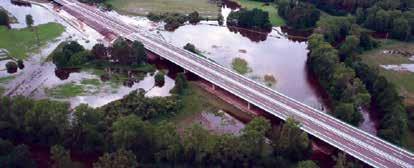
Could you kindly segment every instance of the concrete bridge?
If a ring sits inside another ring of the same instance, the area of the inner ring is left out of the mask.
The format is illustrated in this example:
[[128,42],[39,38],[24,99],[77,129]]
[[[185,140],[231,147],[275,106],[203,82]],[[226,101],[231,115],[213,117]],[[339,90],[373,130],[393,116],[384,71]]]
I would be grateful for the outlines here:
[[301,129],[314,136],[348,154],[374,167],[397,167],[414,168],[414,155],[408,151],[384,141],[377,137],[369,134],[322,112],[306,105],[254,81],[238,74],[215,63],[185,50],[172,45],[144,30],[130,25],[108,15],[95,8],[78,2],[73,0],[53,0],[62,6],[62,9],[79,19],[101,33],[108,33],[123,37],[132,41],[136,40],[140,41],[144,44],[146,49],[174,63],[188,71],[212,83],[212,89],[219,87],[233,94],[246,101],[249,107],[254,106],[282,119],[285,120],[289,117],[293,118],[301,123]]

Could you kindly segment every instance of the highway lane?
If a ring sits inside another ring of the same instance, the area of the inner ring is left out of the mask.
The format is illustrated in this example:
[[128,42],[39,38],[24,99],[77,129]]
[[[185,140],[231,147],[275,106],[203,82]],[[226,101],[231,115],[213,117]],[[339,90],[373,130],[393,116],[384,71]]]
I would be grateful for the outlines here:
[[[205,69],[200,71],[205,72],[206,68],[209,69],[215,68],[216,72],[213,72],[213,74],[218,72],[222,73],[215,78],[204,77],[208,80],[217,80],[218,77],[220,79],[224,76],[231,79],[229,81],[233,81],[231,82],[218,84],[219,85],[226,85],[230,86],[229,83],[241,83],[246,86],[253,88],[271,98],[276,100],[272,101],[278,101],[293,107],[288,107],[283,110],[290,112],[286,114],[291,114],[292,109],[300,110],[309,115],[314,115],[321,118],[321,120],[328,121],[333,121],[333,123],[328,123],[336,126],[340,126],[335,129],[350,129],[347,127],[340,124],[342,123],[337,124],[336,120],[332,120],[332,117],[329,116],[302,104],[292,100],[286,96],[276,93],[273,90],[269,92],[269,89],[255,83],[250,80],[240,76],[222,67],[207,60],[200,60],[200,58],[181,49],[175,47],[161,40],[155,39],[150,35],[143,34],[138,37],[135,37],[136,40],[145,41],[146,46],[152,42],[150,41],[156,41],[157,45],[161,44],[167,46],[172,49],[163,48],[163,50],[173,50],[180,53],[173,54],[178,58],[185,56],[189,58],[198,62],[197,64],[191,66],[195,66],[204,68]],[[123,24],[117,21],[102,14],[96,14],[100,12],[93,9],[85,9],[81,7],[72,2],[70,6],[75,8],[83,12],[82,14],[87,15],[94,20],[100,24],[105,27],[111,27],[111,30],[117,30],[113,31],[123,36],[128,36],[135,31],[136,28],[130,28],[131,26]],[[401,156],[397,155],[397,157],[405,160],[412,161],[413,157],[408,156],[404,153],[409,153],[404,151],[395,150],[392,146],[390,147],[385,144],[386,148],[383,149],[393,149],[392,154],[396,152],[401,154]],[[359,138],[363,139],[366,137],[370,138],[372,137],[364,135],[360,130],[355,131],[352,126],[350,130],[346,130],[345,133],[354,133]],[[315,121],[308,121],[298,118],[297,119],[303,123],[303,127],[307,127],[312,128],[307,125],[315,125],[313,124],[305,124],[308,123],[312,123]],[[159,53],[160,56],[172,55],[171,51],[166,53]],[[258,100],[259,98],[255,92],[250,93],[250,96],[254,94],[254,99]],[[153,46],[153,48],[148,49],[152,51],[158,50],[159,46]],[[231,85],[231,86],[235,87],[244,92],[248,92],[246,90],[240,89],[240,86],[235,86]],[[372,143],[375,144],[378,142],[378,138],[374,138]],[[343,144],[355,144],[354,140]],[[334,130],[335,139],[337,136],[337,131],[339,130]],[[181,65],[183,64],[182,60],[176,64]],[[203,73],[199,76],[203,77],[203,75],[209,76]],[[399,160],[392,157],[391,156],[391,160]],[[412,167],[412,162],[407,165]],[[389,155],[385,155],[385,159],[388,160],[387,157]],[[186,69],[190,70],[191,67],[187,67]],[[378,143],[382,146],[385,143]],[[277,116],[283,119],[283,116]],[[128,30],[130,29],[134,29],[134,31]],[[383,158],[383,154],[379,156]],[[168,58],[169,60],[175,58]],[[358,134],[362,135],[360,138]],[[152,38],[149,41],[148,38]],[[231,88],[228,88],[231,92]],[[377,158],[376,156],[371,158]],[[247,95],[241,95],[244,96],[249,96]],[[264,105],[259,105],[260,107]],[[315,115],[313,113],[316,111]],[[310,130],[307,131],[311,132]]]

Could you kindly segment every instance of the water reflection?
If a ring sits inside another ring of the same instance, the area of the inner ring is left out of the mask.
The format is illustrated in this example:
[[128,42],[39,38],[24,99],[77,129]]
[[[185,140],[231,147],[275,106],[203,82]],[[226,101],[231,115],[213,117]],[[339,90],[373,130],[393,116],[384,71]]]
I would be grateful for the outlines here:
[[270,31],[264,31],[254,30],[246,29],[238,27],[231,26],[227,26],[230,32],[238,33],[242,35],[244,37],[246,37],[252,41],[255,42],[265,41],[267,38]]
[[79,69],[71,69],[65,68],[67,69],[56,69],[55,72],[55,76],[59,78],[60,80],[64,80],[68,79],[71,73],[79,72]]
[[265,41],[255,42],[237,33],[230,32],[228,28],[224,27],[204,25],[186,25],[179,28],[173,32],[161,32],[165,39],[175,45],[181,47],[188,43],[192,43],[205,54],[204,55],[222,65],[231,69],[232,60],[237,57],[242,58],[247,61],[253,71],[246,76],[263,83],[263,75],[270,74],[276,78],[277,82],[272,88],[288,95],[293,98],[312,106],[319,108],[323,105],[321,94],[316,91],[314,84],[309,81],[306,66],[307,55],[308,51],[306,42],[298,42],[289,40],[286,36],[282,36],[277,32],[282,32],[280,28],[275,28],[267,36]]
[[11,13],[13,14],[13,16],[17,18],[18,23],[16,23],[10,24],[11,28],[24,28],[27,26],[25,21],[25,17],[29,14],[33,16],[34,20],[34,25],[44,24],[46,23],[53,22],[57,22],[58,18],[43,8],[39,6],[35,5],[28,6],[24,5],[16,5],[12,4],[10,0],[1,0],[1,1],[0,5],[5,9]]

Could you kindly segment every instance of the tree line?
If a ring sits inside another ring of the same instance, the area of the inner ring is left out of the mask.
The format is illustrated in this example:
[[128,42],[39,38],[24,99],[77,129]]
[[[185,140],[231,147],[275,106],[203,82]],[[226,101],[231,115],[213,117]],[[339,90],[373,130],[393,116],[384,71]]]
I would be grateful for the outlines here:
[[195,11],[188,14],[188,15],[177,13],[173,13],[165,12],[167,13],[157,14],[152,12],[148,13],[147,18],[152,21],[156,22],[163,21],[166,23],[164,27],[167,30],[172,31],[183,25],[187,21],[192,24],[196,24],[202,20],[202,18],[197,11]]
[[[300,124],[291,119],[287,120],[285,124],[279,128],[272,129],[269,121],[263,118],[254,118],[238,135],[230,134],[214,134],[199,125],[190,126],[182,133],[178,132],[176,126],[172,123],[167,122],[162,118],[174,115],[179,108],[179,98],[173,96],[161,98],[148,98],[144,96],[143,91],[135,91],[118,101],[113,102],[101,108],[94,109],[85,105],[78,106],[71,112],[67,103],[45,100],[33,100],[20,96],[13,98],[5,97],[1,99],[0,130],[0,148],[0,165],[6,165],[6,167],[34,167],[35,163],[30,157],[27,147],[23,145],[14,146],[9,142],[23,139],[28,143],[45,145],[50,147],[51,153],[52,167],[63,167],[80,165],[70,159],[70,150],[76,150],[85,153],[97,153],[102,156],[94,163],[94,167],[110,167],[111,165],[131,167],[144,166],[196,166],[230,167],[253,166],[271,167],[275,165],[280,165],[284,167],[305,165],[313,167],[318,167],[314,162],[306,160],[310,155],[311,147],[308,135],[299,128]],[[270,143],[266,140],[266,136],[272,139]]]
[[91,51],[87,50],[81,45],[75,41],[62,42],[57,48],[51,55],[53,63],[59,68],[68,68],[81,67],[87,64],[111,64],[116,63],[121,65],[136,66],[145,65],[147,62],[147,57],[146,52],[144,46],[141,42],[137,41],[129,42],[123,38],[118,38],[111,47],[106,47],[102,44],[98,44],[94,45]]
[[314,4],[319,8],[331,14],[336,15],[340,15],[344,16],[350,14],[355,15],[357,23],[366,28],[373,30],[377,32],[386,33],[389,37],[405,41],[413,39],[414,31],[414,1],[410,0],[373,0],[359,1],[345,0],[347,1],[339,0],[326,1],[320,0],[313,0],[309,1]]
[[232,11],[229,15],[227,19],[227,25],[240,27],[245,28],[249,28],[266,30],[270,30],[272,26],[269,19],[269,13],[260,9],[255,8],[250,10],[242,8],[243,9],[241,9],[237,11]]
[[338,51],[327,42],[324,39],[323,35],[319,34],[313,34],[309,40],[308,49],[310,50],[308,62],[309,67],[313,74],[317,74],[319,81],[328,93],[333,101],[333,112],[334,116],[357,127],[363,120],[362,116],[358,109],[362,106],[366,106],[370,104],[370,96],[363,83],[356,75],[355,71],[344,63],[340,61]]
[[350,16],[330,16],[318,22],[318,27],[310,38],[308,47],[310,51],[308,61],[309,67],[313,73],[317,74],[321,84],[328,92],[331,97],[334,101],[334,115],[343,120],[354,125],[358,125],[361,120],[361,114],[357,111],[359,107],[364,106],[373,105],[380,118],[380,128],[378,132],[378,136],[395,144],[401,145],[403,139],[408,128],[407,113],[401,98],[395,86],[388,81],[374,68],[362,63],[360,59],[356,55],[363,51],[372,49],[379,46],[379,43],[371,37],[367,31],[357,24],[357,18]]
[[295,1],[291,0],[282,0],[278,1],[278,13],[282,18],[286,20],[287,25],[288,25],[296,29],[302,29],[311,28],[315,26],[316,26],[316,22],[319,20],[320,14],[319,10],[313,5],[309,3],[300,1],[298,0]]

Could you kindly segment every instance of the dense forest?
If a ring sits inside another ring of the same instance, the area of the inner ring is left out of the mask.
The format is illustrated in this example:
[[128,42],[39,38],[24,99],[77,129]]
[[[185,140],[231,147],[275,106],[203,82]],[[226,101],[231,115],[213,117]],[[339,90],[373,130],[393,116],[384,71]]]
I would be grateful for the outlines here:
[[362,26],[369,29],[379,32],[387,33],[390,37],[401,40],[409,40],[414,34],[414,13],[413,9],[414,5],[414,0],[376,0],[356,1],[330,0],[332,1],[316,0],[311,0],[310,3],[315,4],[319,8],[329,13],[330,14],[338,16],[339,15],[344,16],[349,14],[354,15],[357,23]]
[[[180,96],[186,92],[178,92],[172,96],[160,98],[146,98],[142,89],[131,93],[120,100],[111,103],[100,108],[94,109],[85,105],[80,105],[70,112],[68,103],[45,100],[33,100],[20,96],[13,98],[1,97],[0,132],[0,165],[7,167],[34,167],[36,163],[30,157],[28,146],[22,144],[14,146],[11,142],[19,142],[49,146],[52,160],[51,167],[72,167],[81,165],[81,163],[73,162],[70,157],[70,150],[81,151],[85,154],[89,153],[102,155],[94,164],[94,167],[106,167],[113,165],[129,167],[146,166],[165,166],[169,165],[182,166],[198,165],[218,167],[232,167],[251,166],[272,167],[272,165],[307,167],[318,167],[315,163],[306,159],[310,156],[311,148],[310,141],[307,134],[299,129],[299,124],[290,118],[282,127],[271,128],[270,122],[263,118],[255,118],[241,131],[240,135],[226,134],[214,134],[198,125],[190,126],[183,132],[178,132],[175,125],[163,119],[173,116],[180,110]],[[176,86],[186,88],[186,82],[182,81]],[[265,137],[269,137],[272,141],[267,141]],[[175,80],[186,80],[179,77]]]
[[297,1],[299,2],[284,0],[280,0],[278,3],[278,12],[279,16],[280,16],[286,20],[288,26],[290,26],[296,29],[302,29],[311,28],[315,26],[317,21],[318,21],[320,16],[320,12],[314,5],[304,2]]
[[[408,127],[408,121],[406,109],[396,87],[379,74],[378,70],[363,63],[357,55],[362,52],[378,47],[380,43],[371,37],[371,32],[377,32],[384,33],[389,37],[405,41],[412,39],[413,33],[412,22],[414,21],[411,16],[413,12],[410,5],[405,1],[394,1],[383,0],[370,3],[366,1],[321,1],[309,1],[320,9],[333,15],[342,15],[340,16],[327,16],[322,18],[318,21],[313,34],[309,39],[309,50],[310,50],[308,62],[310,70],[317,75],[321,84],[328,92],[334,104],[333,115],[342,120],[357,126],[362,120],[359,110],[362,107],[374,106],[376,110],[377,115],[381,118],[378,136],[387,140],[395,144],[401,145],[402,141],[406,134]],[[338,9],[333,12],[327,9]]]

